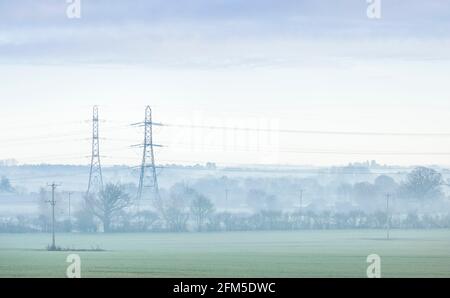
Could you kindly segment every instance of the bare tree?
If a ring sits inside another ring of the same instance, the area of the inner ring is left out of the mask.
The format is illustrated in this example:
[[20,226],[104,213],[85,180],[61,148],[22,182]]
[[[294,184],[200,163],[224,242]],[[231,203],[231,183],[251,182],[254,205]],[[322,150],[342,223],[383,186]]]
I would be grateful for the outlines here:
[[186,225],[189,217],[189,213],[184,211],[183,209],[176,207],[172,204],[171,206],[165,209],[164,215],[167,226],[167,228],[171,231],[179,232],[187,230],[186,229]]
[[197,225],[199,231],[201,231],[205,220],[213,211],[214,207],[212,203],[209,199],[202,195],[198,195],[192,202],[190,207],[191,211],[191,212],[195,218]]
[[129,195],[124,191],[124,187],[119,184],[114,184],[108,183],[104,188],[98,195],[88,195],[86,198],[86,202],[88,207],[94,215],[102,221],[104,229],[104,232],[109,232],[112,218],[120,211],[129,206],[131,202]]
[[2,192],[9,193],[13,193],[15,190],[12,186],[9,179],[5,177],[2,177],[0,180],[0,193]]
[[137,226],[140,232],[141,231],[147,231],[157,227],[159,220],[160,222],[160,217],[158,213],[151,211],[145,210],[139,212],[135,214],[136,220],[137,218]]
[[163,217],[168,229],[171,231],[180,232],[186,230],[186,226],[189,216],[187,209],[187,203],[184,197],[176,194],[172,192],[165,200],[163,208],[161,208]]
[[171,187],[170,194],[165,198],[161,208],[160,208],[162,216],[163,217],[167,227],[169,230],[178,232],[187,230],[187,224],[189,217],[189,202],[193,200],[197,196],[197,192],[193,189],[184,184],[178,183]]
[[74,215],[76,220],[75,222],[77,229],[83,232],[95,232],[96,230],[96,225],[94,216],[91,210],[92,209],[88,207],[86,203],[84,203],[75,213]]
[[433,198],[437,198],[442,196],[441,186],[443,182],[442,175],[433,169],[424,167],[416,167],[412,172],[408,174],[406,182],[402,185],[403,195],[404,195],[412,199],[416,199],[422,203],[424,199]]

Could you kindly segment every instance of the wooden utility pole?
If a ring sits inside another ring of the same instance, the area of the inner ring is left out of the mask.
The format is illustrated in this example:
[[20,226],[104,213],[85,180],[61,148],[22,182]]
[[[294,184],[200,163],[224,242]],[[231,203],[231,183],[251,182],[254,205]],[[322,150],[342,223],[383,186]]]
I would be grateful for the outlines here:
[[387,240],[391,239],[390,238],[390,216],[389,205],[391,193],[387,193],[386,196],[386,222]]
[[58,185],[53,182],[52,184],[48,184],[49,188],[50,186],[52,190],[52,199],[49,201],[48,201],[52,207],[52,244],[50,248],[50,250],[56,250],[55,239],[55,207],[56,203],[55,198],[55,192],[56,188],[60,185]]
[[303,224],[303,190],[301,187],[299,190],[299,224],[301,228]]
[[71,198],[72,192],[68,192],[68,204],[69,202],[68,208],[69,224],[70,228],[70,232],[72,231],[72,227],[71,212]]
[[299,211],[300,215],[302,215],[303,197],[303,189],[300,189],[299,192]]
[[227,188],[225,188],[225,206],[227,212],[228,210],[228,201],[229,189]]

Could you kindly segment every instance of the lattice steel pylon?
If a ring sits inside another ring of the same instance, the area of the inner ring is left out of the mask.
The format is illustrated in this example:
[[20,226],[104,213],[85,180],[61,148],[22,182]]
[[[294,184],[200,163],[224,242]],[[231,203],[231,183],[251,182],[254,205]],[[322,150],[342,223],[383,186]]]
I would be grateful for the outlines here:
[[92,145],[91,162],[89,180],[87,191],[87,196],[91,193],[95,193],[99,192],[103,190],[103,182],[101,164],[100,160],[99,137],[99,128],[98,107],[96,106],[93,107],[92,130]]
[[140,168],[140,175],[138,188],[137,195],[137,200],[139,201],[142,199],[144,190],[145,188],[153,190],[153,195],[155,200],[159,201],[160,196],[159,191],[156,169],[155,162],[154,147],[163,147],[153,143],[153,125],[160,125],[160,124],[152,122],[152,111],[149,105],[145,110],[145,118],[144,122],[133,124],[135,125],[139,125],[144,127],[144,143],[139,145],[143,147],[143,153],[142,160]]

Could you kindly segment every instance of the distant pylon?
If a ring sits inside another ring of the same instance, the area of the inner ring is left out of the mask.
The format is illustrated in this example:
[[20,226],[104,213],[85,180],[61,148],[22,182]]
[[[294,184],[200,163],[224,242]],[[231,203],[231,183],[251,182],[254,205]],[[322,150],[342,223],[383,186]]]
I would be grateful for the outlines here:
[[94,106],[93,108],[92,129],[93,127],[92,144],[91,162],[89,180],[87,192],[88,195],[93,192],[98,192],[103,190],[103,182],[101,165],[100,160],[99,137],[99,128],[98,107]]
[[144,143],[136,146],[143,146],[143,152],[142,161],[140,169],[140,175],[137,195],[137,199],[141,200],[143,196],[144,188],[148,188],[153,190],[154,199],[159,200],[159,191],[156,171],[154,151],[153,148],[156,147],[161,147],[161,145],[157,145],[153,143],[153,125],[161,125],[152,122],[152,111],[149,105],[145,110],[145,118],[144,122],[133,124],[134,125],[144,126]]

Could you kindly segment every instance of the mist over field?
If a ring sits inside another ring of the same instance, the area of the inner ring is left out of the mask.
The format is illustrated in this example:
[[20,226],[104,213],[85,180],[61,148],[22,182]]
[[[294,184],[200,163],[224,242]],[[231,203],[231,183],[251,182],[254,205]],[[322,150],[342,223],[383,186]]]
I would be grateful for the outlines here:
[[[127,199],[127,204],[110,214],[110,229],[117,232],[156,231],[199,231],[323,229],[344,228],[385,228],[388,213],[393,227],[418,228],[448,228],[450,214],[447,181],[450,172],[444,168],[382,166],[373,161],[338,167],[274,166],[220,167],[214,164],[188,166],[178,165],[168,165],[158,168],[159,195],[166,206],[158,207],[154,192],[145,190],[141,199],[137,198],[138,184],[140,172],[139,167],[117,166],[103,168],[103,180],[110,185],[116,185]],[[90,168],[86,166],[40,165],[33,166],[20,165],[3,165],[0,169],[1,228],[3,232],[47,232],[51,221],[50,205],[51,191],[46,181],[57,181],[60,186],[56,189],[57,230],[85,232],[92,231],[103,231],[103,217],[92,213],[95,208],[86,203],[86,191]],[[390,206],[385,205],[390,198]]]

